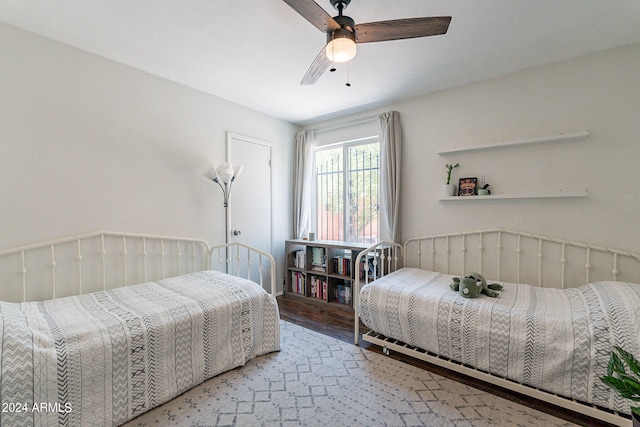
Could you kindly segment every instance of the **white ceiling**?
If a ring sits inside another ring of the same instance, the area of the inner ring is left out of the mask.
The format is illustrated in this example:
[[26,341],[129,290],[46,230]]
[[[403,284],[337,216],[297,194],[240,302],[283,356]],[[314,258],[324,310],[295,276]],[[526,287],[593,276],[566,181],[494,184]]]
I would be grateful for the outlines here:
[[[453,16],[447,35],[415,39],[364,44],[358,45],[358,54],[349,67],[351,87],[346,87],[347,71],[344,66],[334,73],[325,72],[314,86],[300,86],[299,82],[325,42],[325,36],[281,0],[1,0],[0,21],[56,40],[294,123],[302,124],[499,76],[538,65],[640,41],[640,0],[354,0],[344,13],[359,23],[423,16]],[[316,0],[328,13],[336,15],[328,0]]]

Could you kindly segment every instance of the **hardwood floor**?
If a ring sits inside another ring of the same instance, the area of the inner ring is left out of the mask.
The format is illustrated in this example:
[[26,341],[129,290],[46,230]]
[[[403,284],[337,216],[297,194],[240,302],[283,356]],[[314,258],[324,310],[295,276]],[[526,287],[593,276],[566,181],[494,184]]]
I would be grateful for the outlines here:
[[[277,296],[281,319],[347,342],[353,343],[353,332],[354,316],[353,311],[325,303],[306,300],[293,296]],[[476,379],[459,373],[450,371],[438,366],[395,352],[391,352],[390,357],[482,390],[580,425],[592,427],[609,427],[613,425],[547,403]],[[360,347],[381,354],[382,350],[379,346],[360,340]],[[361,333],[369,330],[361,324]]]

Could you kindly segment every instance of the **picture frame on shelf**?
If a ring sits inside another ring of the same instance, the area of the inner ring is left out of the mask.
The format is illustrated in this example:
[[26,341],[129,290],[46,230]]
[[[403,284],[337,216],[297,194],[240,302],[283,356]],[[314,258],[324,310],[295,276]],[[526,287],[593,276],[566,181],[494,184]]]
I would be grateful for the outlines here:
[[468,177],[464,178],[460,178],[458,188],[458,196],[473,196],[477,195],[478,181],[478,177]]

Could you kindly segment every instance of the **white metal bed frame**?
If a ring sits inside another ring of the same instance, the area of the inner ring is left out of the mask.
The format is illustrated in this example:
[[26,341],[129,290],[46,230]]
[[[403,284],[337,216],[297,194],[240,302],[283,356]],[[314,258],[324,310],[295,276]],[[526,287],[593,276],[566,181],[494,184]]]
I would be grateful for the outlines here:
[[188,238],[115,232],[93,232],[0,251],[0,300],[18,302],[49,299],[103,290],[175,276],[201,270],[212,269],[251,280],[264,287],[267,276],[270,281],[270,292],[274,297],[276,293],[276,274],[274,258],[268,253],[253,247],[237,242],[210,247],[204,240]]
[[[520,231],[496,228],[483,230],[422,236],[408,239],[402,245],[392,242],[380,242],[361,252],[356,259],[356,265],[361,265],[364,257],[372,259],[374,267],[372,277],[366,268],[363,279],[357,274],[353,289],[355,317],[354,328],[354,343],[359,344],[359,300],[361,287],[373,278],[379,278],[401,267],[414,267],[462,276],[476,270],[489,279],[518,283],[527,283],[543,287],[574,287],[601,280],[623,281],[640,283],[640,254],[636,253]],[[393,350],[525,395],[620,426],[627,426],[631,424],[629,416],[546,392],[476,369],[387,337],[374,331],[362,335],[362,339],[382,347],[385,354]],[[470,250],[476,244],[476,250]]]

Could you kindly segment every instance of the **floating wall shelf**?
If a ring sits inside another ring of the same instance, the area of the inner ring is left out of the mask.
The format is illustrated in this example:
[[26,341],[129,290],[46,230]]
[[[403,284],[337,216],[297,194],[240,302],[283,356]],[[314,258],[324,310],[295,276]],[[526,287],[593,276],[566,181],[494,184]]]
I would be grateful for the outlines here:
[[514,194],[501,194],[481,196],[463,196],[441,197],[437,200],[444,201],[470,201],[504,199],[524,199],[547,198],[566,198],[587,197],[588,195],[587,189],[574,191],[559,191],[551,193]]
[[564,133],[542,137],[516,140],[491,144],[487,145],[465,148],[458,148],[446,149],[436,152],[440,155],[447,155],[457,153],[469,152],[494,149],[506,148],[510,147],[552,142],[575,140],[585,138],[590,135],[589,131],[580,131],[578,132]]

